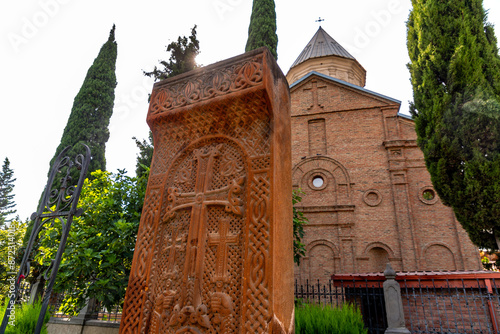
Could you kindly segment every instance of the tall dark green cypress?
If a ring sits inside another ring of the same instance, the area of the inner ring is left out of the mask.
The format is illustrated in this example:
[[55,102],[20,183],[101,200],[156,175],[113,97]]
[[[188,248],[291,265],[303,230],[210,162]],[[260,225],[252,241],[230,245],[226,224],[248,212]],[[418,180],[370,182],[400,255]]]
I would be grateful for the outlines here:
[[14,171],[10,167],[10,162],[8,158],[5,158],[4,162],[0,171],[0,227],[4,227],[5,223],[9,221],[8,216],[16,213],[13,190],[14,188],[14,183],[16,180],[14,177]]
[[276,33],[277,28],[276,21],[276,17],[275,4],[274,0],[254,0],[253,4],[251,17],[248,32],[248,37],[245,51],[247,52],[264,46],[268,47],[275,59],[278,59],[277,51],[278,37]]
[[[73,106],[67,123],[63,133],[61,141],[51,162],[51,166],[60,152],[66,147],[70,145],[74,147],[66,154],[69,156],[74,156],[78,153],[83,153],[82,148],[80,144],[86,144],[91,149],[92,159],[90,163],[88,174],[96,170],[106,170],[105,149],[105,145],[109,138],[109,132],[108,128],[113,109],[115,94],[115,88],[117,84],[115,72],[117,53],[117,44],[115,41],[115,26],[113,25],[108,39],[101,48],[98,55],[89,69],[80,90],[74,100]],[[75,179],[75,183],[79,180]]]
[[414,99],[410,110],[415,120],[419,146],[423,151],[427,167],[431,175],[432,182],[443,203],[452,207],[458,219],[476,245],[492,249],[500,249],[500,163],[500,59],[493,27],[488,23],[482,0],[412,0],[413,7],[407,23],[407,45],[411,62],[408,66],[411,76]]

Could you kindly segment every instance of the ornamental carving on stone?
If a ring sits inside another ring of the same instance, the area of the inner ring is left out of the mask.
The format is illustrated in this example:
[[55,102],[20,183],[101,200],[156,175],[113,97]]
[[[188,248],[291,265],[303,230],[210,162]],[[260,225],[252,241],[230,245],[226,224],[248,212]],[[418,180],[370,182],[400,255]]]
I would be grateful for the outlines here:
[[[174,162],[166,182],[161,223],[162,228],[156,237],[156,248],[161,250],[153,257],[153,266],[160,277],[151,287],[153,300],[159,298],[163,301],[152,300],[150,305],[162,305],[161,312],[162,328],[171,328],[166,333],[179,333],[185,331],[196,333],[203,333],[207,330],[225,333],[236,331],[239,324],[234,321],[235,311],[239,313],[242,298],[240,280],[242,275],[244,240],[241,236],[244,232],[245,211],[243,207],[247,172],[243,153],[237,145],[224,138],[214,138],[199,141],[185,150]],[[149,327],[153,326],[158,316],[150,318]]]
[[[272,285],[285,275],[276,275],[275,266],[293,278],[293,263],[283,260],[272,262],[281,255],[292,260],[291,248],[284,246],[292,243],[291,234],[289,242],[271,243],[285,235],[279,228],[288,230],[287,222],[291,224],[291,202],[283,201],[279,191],[289,193],[286,175],[291,169],[290,159],[276,158],[278,152],[289,152],[289,116],[289,110],[273,109],[275,105],[288,106],[288,89],[283,75],[268,66],[277,66],[267,50],[261,49],[213,66],[155,84],[147,119],[154,136],[155,147],[146,197],[142,214],[120,329],[120,334],[170,334],[193,333],[197,334],[266,333],[282,331],[285,322],[289,334],[293,324],[293,279]],[[279,100],[272,95],[277,86],[280,93]],[[281,205],[273,205],[272,199],[280,197]],[[271,181],[274,174],[280,175],[280,179]],[[275,303],[273,298],[288,303]],[[281,320],[286,312],[286,321]]]
[[220,69],[209,71],[199,76],[191,77],[173,85],[161,86],[155,89],[151,97],[149,112],[151,114],[159,114],[173,109],[187,106],[199,102],[211,99],[248,88],[254,87],[262,82],[263,78],[263,71],[262,56],[258,56],[243,63],[239,63],[221,70]]

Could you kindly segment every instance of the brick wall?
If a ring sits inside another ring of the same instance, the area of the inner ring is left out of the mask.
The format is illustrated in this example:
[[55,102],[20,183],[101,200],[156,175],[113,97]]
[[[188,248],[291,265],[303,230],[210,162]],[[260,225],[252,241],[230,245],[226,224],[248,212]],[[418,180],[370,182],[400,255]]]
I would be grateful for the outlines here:
[[396,270],[464,270],[481,268],[478,252],[456,220],[451,209],[442,204],[434,191],[419,148],[417,147],[413,121],[398,115],[399,103],[392,99],[313,73],[291,87],[292,117],[292,140],[293,184],[304,191],[303,202],[299,205],[310,221],[304,239],[307,249],[306,257],[295,273],[296,279],[327,279],[332,273],[357,273],[383,270],[383,262],[389,260]]

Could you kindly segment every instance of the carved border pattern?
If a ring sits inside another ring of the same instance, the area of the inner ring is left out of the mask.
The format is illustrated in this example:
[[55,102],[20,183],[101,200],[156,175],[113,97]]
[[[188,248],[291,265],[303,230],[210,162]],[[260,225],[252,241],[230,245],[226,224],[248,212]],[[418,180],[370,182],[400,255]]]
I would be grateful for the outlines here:
[[[148,259],[153,253],[152,249],[153,239],[149,237],[154,234],[155,223],[158,217],[156,210],[161,202],[161,193],[160,188],[155,188],[148,191],[145,201],[147,207],[144,208],[136,245],[136,251],[134,255],[134,266],[131,271],[127,292],[126,304],[124,307],[122,316],[126,321],[123,325],[123,330],[119,331],[122,333],[139,333],[139,327],[141,323],[141,314],[144,310],[143,309],[147,296],[146,288],[149,277],[146,276]],[[142,313],[142,317],[146,316]]]
[[173,109],[182,107],[245,89],[253,87],[261,83],[263,79],[263,55],[254,58],[248,61],[241,63],[222,69],[218,68],[172,85],[157,87],[153,92],[149,109],[149,114],[155,115],[160,114]]
[[270,240],[270,232],[271,220],[269,212],[270,208],[270,182],[268,171],[263,171],[254,174],[251,179],[250,188],[250,195],[249,212],[250,218],[248,244],[248,252],[246,262],[246,269],[249,274],[247,275],[246,292],[247,296],[244,315],[245,319],[244,324],[247,333],[260,333],[264,332],[271,318],[270,309],[269,273],[272,268],[268,268],[269,264]]

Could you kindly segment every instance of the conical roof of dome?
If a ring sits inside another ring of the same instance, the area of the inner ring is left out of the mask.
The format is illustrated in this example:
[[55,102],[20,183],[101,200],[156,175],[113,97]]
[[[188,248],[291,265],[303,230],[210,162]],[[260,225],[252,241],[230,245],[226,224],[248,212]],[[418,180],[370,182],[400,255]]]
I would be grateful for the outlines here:
[[337,56],[341,57],[355,60],[355,58],[327,33],[320,26],[318,30],[309,42],[292,65],[291,68],[309,59],[314,58],[329,56]]

